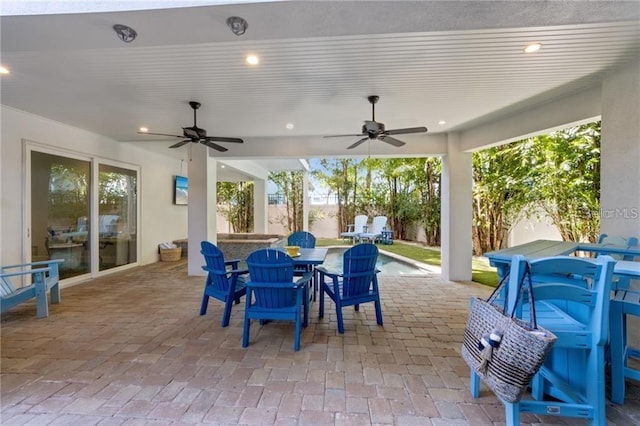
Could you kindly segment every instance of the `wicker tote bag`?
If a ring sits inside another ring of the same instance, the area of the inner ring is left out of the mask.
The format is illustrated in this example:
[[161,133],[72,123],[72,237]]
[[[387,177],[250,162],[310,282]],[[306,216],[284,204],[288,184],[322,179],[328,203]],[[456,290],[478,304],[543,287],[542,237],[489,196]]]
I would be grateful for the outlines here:
[[524,297],[524,289],[529,300],[530,314],[529,322],[514,317],[516,304],[510,313],[506,315],[507,291],[501,306],[496,301],[496,297],[503,289],[508,290],[508,275],[504,277],[498,286],[487,300],[475,299],[467,319],[462,350],[462,355],[465,361],[480,377],[497,396],[505,401],[514,403],[519,401],[535,373],[539,370],[556,339],[555,335],[549,331],[537,326],[531,279],[530,267],[527,263],[524,275],[518,286],[518,299]]

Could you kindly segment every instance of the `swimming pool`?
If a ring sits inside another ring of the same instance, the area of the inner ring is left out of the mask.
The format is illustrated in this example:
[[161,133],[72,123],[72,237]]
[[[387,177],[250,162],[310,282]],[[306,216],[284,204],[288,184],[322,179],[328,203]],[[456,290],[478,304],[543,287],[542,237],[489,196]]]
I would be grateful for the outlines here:
[[[380,252],[378,256],[377,265],[381,275],[425,275],[436,272],[435,269],[430,269],[428,265],[414,263],[410,260],[405,260],[396,255],[391,255]],[[329,247],[327,257],[322,265],[331,271],[342,271],[343,254],[350,247]]]

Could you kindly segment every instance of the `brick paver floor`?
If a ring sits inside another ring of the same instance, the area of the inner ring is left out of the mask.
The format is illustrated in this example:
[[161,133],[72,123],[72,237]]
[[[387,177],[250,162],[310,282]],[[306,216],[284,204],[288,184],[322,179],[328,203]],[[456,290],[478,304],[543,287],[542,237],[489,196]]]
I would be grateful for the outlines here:
[[[62,289],[62,304],[51,306],[49,318],[36,320],[34,303],[26,303],[1,316],[1,424],[6,425],[187,425],[199,424],[312,425],[324,424],[347,425],[391,424],[400,425],[455,425],[504,424],[503,407],[486,388],[479,399],[473,399],[468,392],[468,370],[459,352],[470,295],[486,296],[490,290],[477,284],[444,282],[438,274],[421,277],[381,277],[384,327],[377,326],[372,305],[362,305],[359,313],[345,309],[345,335],[337,334],[334,307],[330,302],[327,317],[317,319],[317,304],[313,305],[310,326],[303,330],[301,351],[293,352],[293,327],[288,323],[253,324],[249,348],[243,349],[240,344],[244,303],[234,306],[230,327],[220,328],[221,304],[212,299],[207,316],[199,316],[203,277],[189,277],[179,264],[159,263],[132,269]],[[625,406],[606,405],[610,425],[640,424],[640,386],[630,383]],[[580,420],[524,415],[526,424],[585,424]]]

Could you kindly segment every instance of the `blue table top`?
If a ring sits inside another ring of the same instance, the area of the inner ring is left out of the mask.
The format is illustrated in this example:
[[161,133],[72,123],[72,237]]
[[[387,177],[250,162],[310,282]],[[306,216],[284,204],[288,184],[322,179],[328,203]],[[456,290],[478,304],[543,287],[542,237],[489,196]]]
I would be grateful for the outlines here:
[[492,262],[510,262],[511,257],[518,254],[531,259],[554,256],[565,255],[569,255],[577,251],[583,251],[594,252],[604,254],[631,254],[636,256],[640,256],[640,247],[637,246],[633,247],[619,246],[606,244],[584,243],[580,243],[567,241],[537,240],[531,242],[495,251],[485,253],[485,256]]
[[300,255],[293,258],[295,264],[312,265],[318,265],[323,263],[326,257],[328,250],[327,248],[300,248]]
[[640,279],[640,262],[632,261],[626,261],[622,260],[617,262],[614,268],[614,273],[615,275],[631,277],[632,278]]

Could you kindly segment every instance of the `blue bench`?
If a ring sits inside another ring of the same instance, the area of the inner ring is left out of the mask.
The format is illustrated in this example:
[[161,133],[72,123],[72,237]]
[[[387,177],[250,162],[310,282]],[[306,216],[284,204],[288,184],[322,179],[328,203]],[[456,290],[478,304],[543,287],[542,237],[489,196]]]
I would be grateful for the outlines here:
[[[4,313],[13,307],[32,299],[36,299],[37,318],[43,318],[48,316],[48,302],[47,293],[51,291],[51,302],[56,304],[60,302],[59,275],[59,270],[58,265],[64,260],[57,259],[0,267],[0,313]],[[14,286],[11,279],[21,279],[24,277],[30,277],[31,281],[28,285],[21,287]]]

